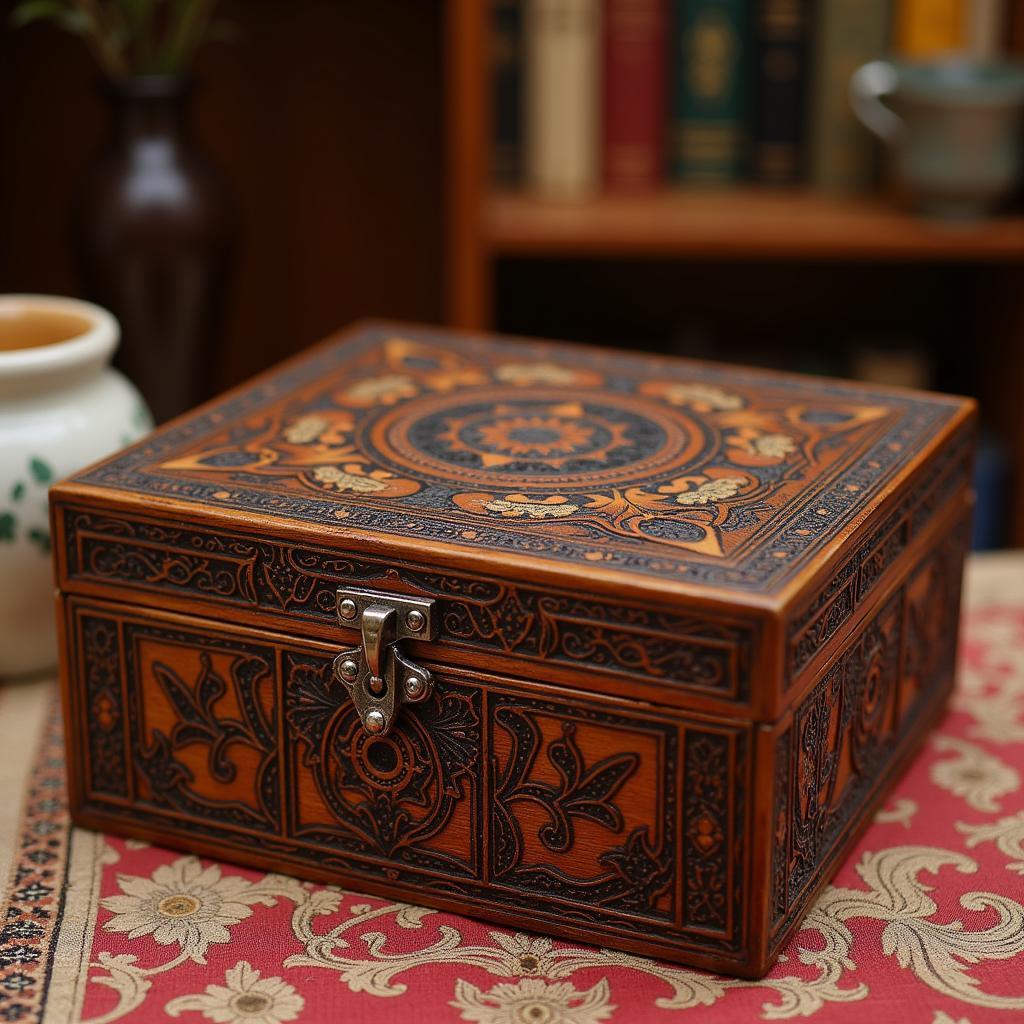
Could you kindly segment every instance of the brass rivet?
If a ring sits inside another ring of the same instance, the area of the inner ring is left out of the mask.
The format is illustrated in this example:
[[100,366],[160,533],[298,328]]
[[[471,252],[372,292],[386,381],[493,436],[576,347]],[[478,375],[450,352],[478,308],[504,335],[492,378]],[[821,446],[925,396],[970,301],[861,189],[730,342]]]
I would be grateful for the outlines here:
[[377,709],[373,709],[368,712],[364,721],[364,727],[368,733],[374,734],[378,734],[382,732],[386,725],[386,719],[383,713]]
[[406,624],[409,629],[414,632],[418,632],[423,629],[426,621],[425,617],[421,611],[414,609],[408,612],[406,616]]
[[355,618],[358,610],[355,601],[349,598],[345,598],[339,603],[338,610],[341,617],[349,620]]
[[406,679],[404,685],[406,693],[410,698],[414,698],[418,697],[423,693],[425,686],[423,678],[417,675],[409,675]]

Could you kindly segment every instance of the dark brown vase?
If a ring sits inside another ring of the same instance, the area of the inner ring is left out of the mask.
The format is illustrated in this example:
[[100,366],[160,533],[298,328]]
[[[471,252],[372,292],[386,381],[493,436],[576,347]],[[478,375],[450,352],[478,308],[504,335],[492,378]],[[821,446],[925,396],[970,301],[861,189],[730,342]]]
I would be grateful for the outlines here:
[[75,244],[81,273],[90,297],[111,310],[121,321],[123,336],[117,364],[141,390],[159,423],[190,407],[209,394],[213,380],[217,342],[224,305],[235,220],[232,199],[220,174],[197,150],[188,132],[187,111],[190,83],[181,77],[143,77],[104,84],[111,112],[111,130],[104,147],[85,175],[74,209]]

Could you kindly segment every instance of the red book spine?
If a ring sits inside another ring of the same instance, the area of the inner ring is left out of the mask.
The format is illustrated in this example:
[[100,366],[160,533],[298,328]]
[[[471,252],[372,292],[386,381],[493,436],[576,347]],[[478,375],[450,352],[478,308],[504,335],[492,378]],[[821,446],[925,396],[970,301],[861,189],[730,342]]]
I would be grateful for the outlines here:
[[667,0],[604,0],[604,112],[602,162],[606,189],[639,191],[657,188],[664,178],[668,41]]

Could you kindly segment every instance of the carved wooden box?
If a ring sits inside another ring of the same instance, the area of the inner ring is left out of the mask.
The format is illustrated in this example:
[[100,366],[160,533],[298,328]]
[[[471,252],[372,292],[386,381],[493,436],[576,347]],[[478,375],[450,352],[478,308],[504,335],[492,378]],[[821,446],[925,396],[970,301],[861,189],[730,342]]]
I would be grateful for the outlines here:
[[953,680],[961,569],[968,536],[974,407],[965,400],[729,367],[376,323],[336,337],[52,490],[73,812],[80,824],[558,935],[746,976],[762,974],[940,711]]

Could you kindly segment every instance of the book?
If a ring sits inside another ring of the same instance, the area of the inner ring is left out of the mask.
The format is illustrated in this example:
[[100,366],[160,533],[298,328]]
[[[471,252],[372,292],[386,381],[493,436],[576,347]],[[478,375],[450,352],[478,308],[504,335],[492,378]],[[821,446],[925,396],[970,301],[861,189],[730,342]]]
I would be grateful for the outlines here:
[[1018,57],[1024,54],[1024,4],[1015,2],[1010,5],[1006,37],[1007,51],[1012,55]]
[[521,54],[522,32],[522,7],[519,0],[492,0],[491,17],[491,60],[493,115],[493,177],[498,183],[510,185],[520,182],[522,169],[522,109]]
[[603,122],[602,157],[604,185],[610,190],[642,191],[656,188],[664,176],[664,164],[667,76],[667,0],[605,0],[603,15]]
[[965,0],[897,0],[895,9],[894,48],[898,56],[913,59],[923,59],[963,52],[967,45],[967,8]]
[[754,31],[754,58],[751,157],[751,169],[753,180],[772,185],[794,184],[803,176],[803,141],[805,124],[806,82],[811,14],[811,0],[757,0]]
[[746,75],[749,27],[746,0],[674,0],[674,22],[670,60],[672,80],[672,119],[671,168],[674,179],[685,182],[732,182],[740,176],[747,145],[747,102]]
[[966,39],[968,52],[971,57],[979,59],[990,59],[998,57],[1004,49],[1004,29],[1007,24],[1006,10],[1004,0],[972,0],[967,9]]
[[852,112],[849,99],[849,82],[854,71],[864,63],[884,56],[888,49],[891,8],[889,0],[819,0],[814,31],[814,65],[811,71],[809,126],[809,176],[813,185],[825,191],[852,192],[869,188],[876,176],[878,160],[878,143]]
[[599,109],[600,0],[527,0],[525,15],[526,92],[525,109],[527,183],[540,194],[559,199],[583,199],[599,186]]

